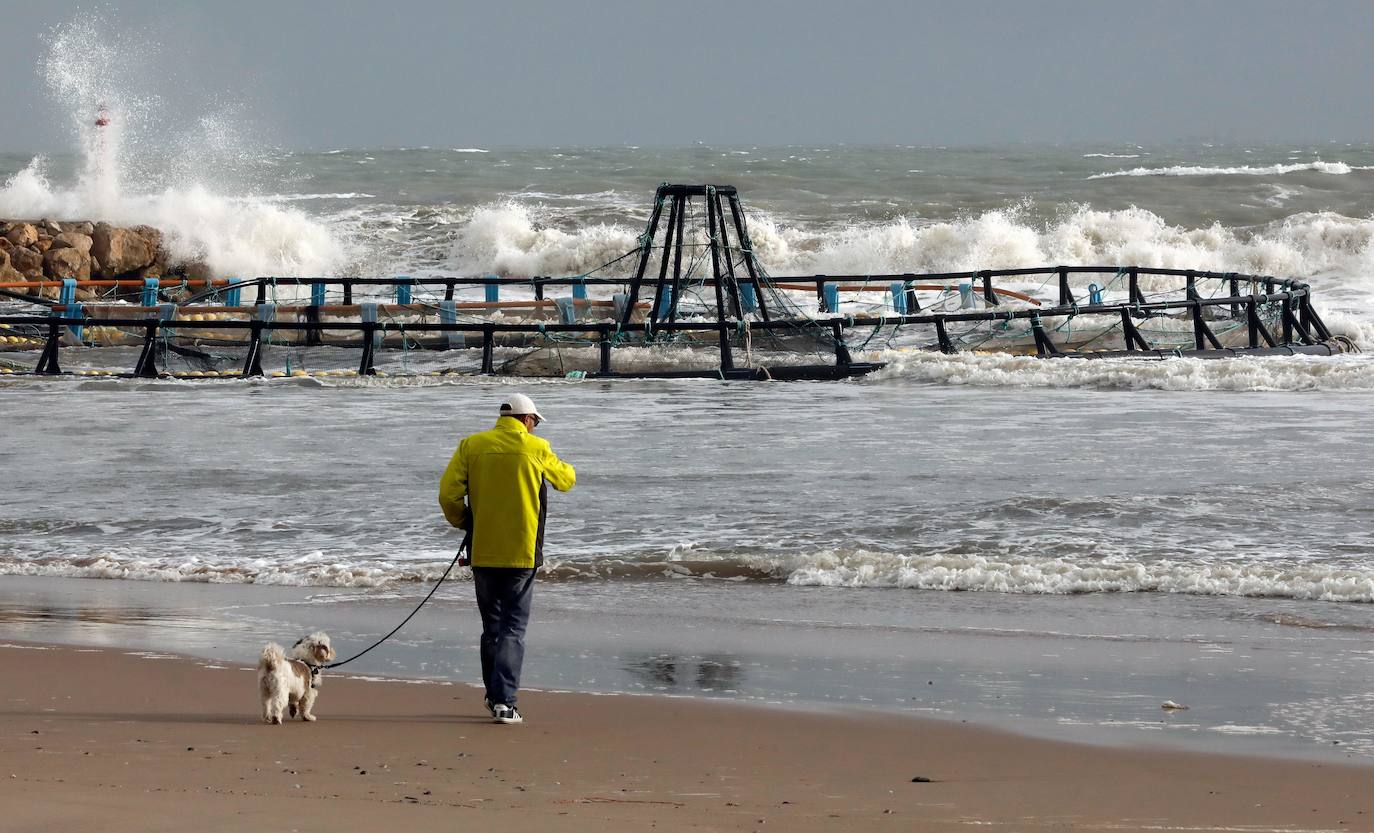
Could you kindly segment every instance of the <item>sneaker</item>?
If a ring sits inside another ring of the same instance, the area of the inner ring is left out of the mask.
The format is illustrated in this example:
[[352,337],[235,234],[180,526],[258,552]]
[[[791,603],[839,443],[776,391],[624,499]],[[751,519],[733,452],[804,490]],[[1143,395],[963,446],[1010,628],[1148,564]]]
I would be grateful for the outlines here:
[[493,708],[493,718],[495,723],[504,724],[517,724],[523,722],[523,718],[515,707],[502,704],[496,704]]
[[494,702],[489,698],[484,698],[484,705],[487,710],[492,717],[495,717],[496,711]]

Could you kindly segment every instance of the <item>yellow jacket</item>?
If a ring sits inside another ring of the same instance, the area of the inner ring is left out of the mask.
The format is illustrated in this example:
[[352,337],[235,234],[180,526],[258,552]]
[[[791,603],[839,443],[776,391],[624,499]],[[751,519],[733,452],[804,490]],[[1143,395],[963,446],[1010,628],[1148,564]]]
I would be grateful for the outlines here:
[[[531,568],[541,566],[546,504],[546,484],[565,492],[575,485],[575,469],[555,455],[546,439],[531,435],[520,420],[502,415],[493,429],[468,436],[459,445],[440,480],[439,503],[450,525],[471,530],[470,554],[472,566],[487,567]],[[470,528],[464,505],[465,496],[470,506]]]

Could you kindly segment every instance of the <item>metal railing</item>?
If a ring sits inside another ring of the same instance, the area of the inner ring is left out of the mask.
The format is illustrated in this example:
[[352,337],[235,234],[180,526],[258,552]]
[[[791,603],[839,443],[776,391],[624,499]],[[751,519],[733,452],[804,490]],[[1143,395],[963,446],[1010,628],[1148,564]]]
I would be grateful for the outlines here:
[[[893,308],[905,310],[891,315],[840,315],[836,309],[823,318],[646,321],[643,329],[625,328],[621,321],[538,323],[442,321],[322,321],[321,312],[352,312],[354,287],[442,286],[449,302],[459,286],[530,286],[541,301],[548,287],[624,286],[624,279],[575,277],[571,278],[430,277],[426,278],[255,278],[214,285],[191,300],[203,300],[230,291],[256,287],[257,303],[251,306],[209,307],[187,303],[172,310],[230,309],[250,314],[267,305],[270,289],[283,286],[341,286],[345,297],[342,305],[313,304],[298,306],[306,321],[279,321],[275,319],[185,321],[168,315],[165,306],[104,308],[116,316],[93,316],[74,303],[52,304],[49,316],[0,315],[0,325],[37,328],[46,340],[34,374],[59,375],[63,327],[101,326],[143,330],[143,346],[132,376],[158,377],[157,344],[180,328],[233,334],[248,331],[242,376],[261,376],[263,340],[281,331],[306,332],[305,344],[321,344],[323,332],[359,332],[358,340],[332,344],[360,348],[359,375],[373,375],[380,334],[395,334],[421,348],[481,347],[480,373],[496,374],[494,352],[500,334],[545,337],[579,333],[600,352],[595,376],[762,378],[844,378],[878,369],[880,362],[854,362],[844,338],[847,330],[930,325],[936,336],[927,348],[953,354],[959,349],[950,324],[1027,320],[1038,356],[1116,356],[1229,355],[1237,353],[1336,353],[1348,348],[1331,334],[1312,306],[1310,286],[1291,279],[1203,271],[1133,267],[1061,266],[924,274],[740,277],[733,283],[771,289],[814,286],[822,309],[835,298],[826,288],[861,281],[857,291],[891,291]],[[616,346],[646,344],[683,332],[718,335],[721,362],[716,370],[617,371],[612,357]],[[834,351],[834,365],[777,365],[764,368],[737,368],[732,351],[741,338],[757,332],[775,336],[810,333]],[[1103,315],[1119,323],[1124,349],[1084,353],[1056,343],[1045,321]],[[1057,303],[1053,306],[1010,308],[993,279],[1036,277],[1056,281]],[[965,281],[977,288],[985,308],[955,312],[920,312],[917,289],[950,289],[949,284]],[[1185,316],[1192,324],[1191,350],[1152,346],[1135,322],[1161,316]],[[1126,300],[1107,301],[1092,292],[1079,304],[1070,276],[1111,275],[1123,281]],[[1147,297],[1141,286],[1141,277],[1175,277],[1184,279],[1181,298]],[[1245,345],[1225,348],[1210,324],[1223,317],[1246,329]],[[432,312],[434,307],[407,303],[377,305],[380,312]],[[1219,286],[1223,294],[1203,298],[1199,286]],[[426,341],[432,333],[445,337]],[[449,335],[463,335],[461,344]]]

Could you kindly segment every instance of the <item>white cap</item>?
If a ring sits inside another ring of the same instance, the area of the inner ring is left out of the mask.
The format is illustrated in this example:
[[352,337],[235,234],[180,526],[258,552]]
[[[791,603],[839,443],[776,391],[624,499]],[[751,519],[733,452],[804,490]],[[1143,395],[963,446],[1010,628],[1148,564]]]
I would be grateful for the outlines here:
[[507,416],[534,415],[540,423],[546,420],[538,411],[533,402],[528,396],[518,393],[513,393],[505,396],[500,408],[500,416]]

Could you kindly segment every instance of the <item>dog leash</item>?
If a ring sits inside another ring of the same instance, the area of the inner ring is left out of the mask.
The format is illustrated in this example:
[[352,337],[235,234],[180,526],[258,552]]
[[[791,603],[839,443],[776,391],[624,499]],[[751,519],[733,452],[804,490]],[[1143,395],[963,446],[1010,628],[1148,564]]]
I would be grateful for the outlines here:
[[401,629],[406,623],[410,621],[430,599],[449,575],[454,566],[458,564],[465,553],[469,551],[471,540],[471,531],[467,530],[455,556],[442,575],[422,601],[418,604],[412,612],[387,634],[367,648],[355,655],[344,660],[321,666],[311,666],[312,672],[312,678],[321,669],[331,669],[339,667],[356,660],[382,644]]

